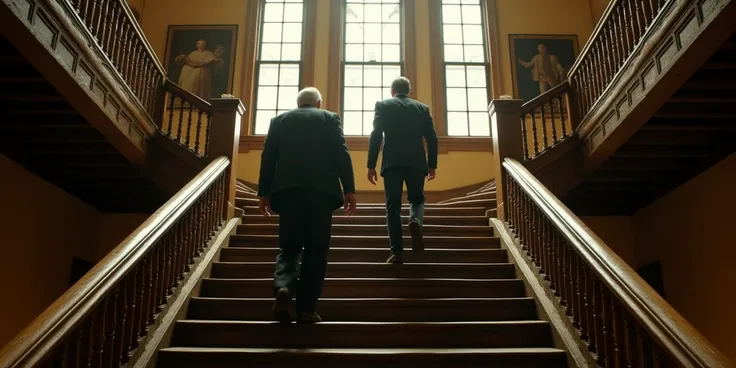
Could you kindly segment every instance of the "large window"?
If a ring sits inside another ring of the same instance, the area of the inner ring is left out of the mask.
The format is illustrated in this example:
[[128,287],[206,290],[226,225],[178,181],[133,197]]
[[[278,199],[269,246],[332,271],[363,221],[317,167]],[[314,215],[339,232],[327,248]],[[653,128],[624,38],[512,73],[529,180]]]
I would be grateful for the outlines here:
[[390,97],[390,86],[393,79],[401,75],[403,67],[402,61],[402,7],[401,0],[346,0],[345,5],[344,23],[343,66],[342,117],[345,135],[368,135],[372,130],[372,126],[375,102]]
[[448,136],[490,136],[490,127],[487,109],[490,97],[488,85],[488,61],[485,32],[485,24],[484,13],[479,0],[442,0],[443,63],[445,78]]
[[261,27],[257,61],[256,66],[256,83],[255,134],[267,134],[269,127],[270,119],[283,112],[296,107],[296,98],[300,85],[302,58],[303,23],[304,13],[302,0],[263,0],[261,15]]

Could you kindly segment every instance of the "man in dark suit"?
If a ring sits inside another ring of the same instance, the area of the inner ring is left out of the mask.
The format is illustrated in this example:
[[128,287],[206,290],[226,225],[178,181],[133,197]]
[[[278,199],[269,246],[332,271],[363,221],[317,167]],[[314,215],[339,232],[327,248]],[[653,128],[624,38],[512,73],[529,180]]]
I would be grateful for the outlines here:
[[[374,129],[370,137],[368,160],[368,180],[375,185],[377,179],[376,164],[383,140],[383,155],[380,175],[384,177],[387,212],[387,222],[390,241],[391,255],[387,262],[397,264],[403,263],[403,255],[401,210],[404,182],[406,184],[410,206],[409,217],[409,226],[413,250],[420,251],[424,249],[421,226],[423,221],[424,205],[424,180],[434,180],[437,165],[438,141],[431,115],[427,106],[408,97],[411,87],[410,82],[407,78],[399,77],[392,82],[391,89],[392,98],[377,102],[375,106]],[[424,140],[426,140],[428,155],[425,155]]]
[[[322,291],[326,269],[333,211],[344,205],[346,215],[352,215],[356,208],[355,188],[352,164],[339,116],[334,113],[321,109],[321,95],[316,88],[306,88],[299,92],[297,99],[298,107],[272,119],[262,153],[259,183],[260,210],[269,217],[272,211],[279,213],[279,252],[274,273],[274,286],[275,300],[273,308],[274,318],[281,322],[291,322],[290,306],[293,294],[296,294],[296,320],[301,323],[321,322],[321,318],[316,312],[316,305]],[[300,276],[297,275],[297,263],[303,248]]]

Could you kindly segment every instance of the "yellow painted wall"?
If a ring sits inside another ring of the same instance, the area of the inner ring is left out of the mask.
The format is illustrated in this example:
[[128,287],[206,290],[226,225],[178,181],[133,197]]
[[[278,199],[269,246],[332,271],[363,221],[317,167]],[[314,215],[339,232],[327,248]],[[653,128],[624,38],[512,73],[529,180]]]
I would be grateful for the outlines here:
[[[509,59],[508,33],[577,34],[582,47],[593,29],[590,0],[558,0],[553,2],[546,0],[498,0],[498,7],[502,89],[503,93],[510,94],[512,89]],[[239,0],[221,0],[207,4],[205,12],[201,1],[189,0],[133,0],[142,14],[142,27],[160,59],[164,57],[167,27],[171,24],[239,24],[234,90],[235,96],[242,96],[241,76],[243,51],[245,40],[246,2]],[[493,178],[493,154],[476,152],[450,152],[439,157],[438,180],[427,184],[427,190],[443,190],[487,181]],[[430,63],[429,0],[416,0],[416,39],[417,63],[417,80],[413,81],[413,87],[417,92],[418,100],[432,107],[432,77]],[[331,52],[337,52],[329,49],[330,28],[329,23],[331,0],[315,0],[318,6],[315,54],[314,86],[321,90],[326,101],[329,97],[328,84],[329,66],[328,59]],[[240,178],[253,182],[257,181],[260,157],[259,149],[240,154],[238,172]],[[375,188],[364,180],[367,151],[352,150],[358,190],[369,190]]]
[[640,210],[632,216],[586,217],[581,218],[594,232],[635,269],[655,261],[661,261],[666,296],[669,303],[724,353],[736,362],[736,315],[733,311],[736,304],[736,272],[733,267],[733,261],[736,257],[736,241],[732,229],[736,217],[733,210],[736,206],[736,153],[728,158],[650,205]]
[[591,12],[593,23],[597,23],[605,11],[610,1],[611,0],[590,0],[590,4]]
[[135,214],[101,214],[93,207],[31,173],[18,164],[4,156],[0,155],[0,204],[0,247],[3,255],[0,259],[0,288],[0,295],[6,296],[0,304],[0,346],[4,345],[46,308],[67,290],[72,259],[76,257],[95,263],[123,239],[149,215]]

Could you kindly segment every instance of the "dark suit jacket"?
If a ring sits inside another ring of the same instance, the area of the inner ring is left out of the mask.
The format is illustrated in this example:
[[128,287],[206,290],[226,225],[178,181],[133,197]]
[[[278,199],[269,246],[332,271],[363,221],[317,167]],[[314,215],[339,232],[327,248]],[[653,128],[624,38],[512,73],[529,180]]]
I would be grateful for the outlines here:
[[[375,169],[382,141],[384,137],[381,176],[388,169],[396,167],[414,168],[427,174],[429,168],[437,169],[438,141],[429,108],[425,105],[404,95],[399,95],[395,97],[377,102],[375,107],[374,128],[370,138],[367,168]],[[425,152],[423,139],[427,142],[428,158]]]
[[354,193],[355,188],[352,162],[344,136],[340,119],[337,114],[310,106],[303,106],[282,114],[272,119],[262,152],[258,192],[259,196],[272,196],[289,189],[312,189],[328,195],[334,202],[335,210],[343,205],[343,193]]

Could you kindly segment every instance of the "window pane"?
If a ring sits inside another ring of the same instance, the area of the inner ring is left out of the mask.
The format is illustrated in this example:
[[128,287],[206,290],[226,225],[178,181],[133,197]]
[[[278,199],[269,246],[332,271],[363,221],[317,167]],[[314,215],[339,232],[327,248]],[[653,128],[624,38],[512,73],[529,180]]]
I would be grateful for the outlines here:
[[362,110],[362,88],[345,88],[343,98],[343,107],[345,111],[352,110]]
[[463,40],[465,44],[483,44],[483,33],[481,25],[463,25]]
[[479,4],[479,0],[461,0],[462,4]]
[[442,10],[442,20],[444,24],[461,24],[461,10],[459,5],[443,5]]
[[382,21],[386,23],[399,23],[400,19],[400,9],[399,4],[384,4],[382,8],[383,11],[382,16]]
[[276,109],[277,87],[259,87],[258,90],[257,103],[256,105],[257,109]]
[[364,76],[365,86],[373,86],[380,87],[382,83],[382,70],[381,66],[367,65],[364,68]]
[[470,87],[486,87],[486,74],[485,67],[481,66],[467,66],[467,85]]
[[382,12],[380,4],[366,4],[364,7],[365,11],[364,18],[366,22],[381,22],[381,16]]
[[464,46],[465,54],[465,62],[480,63],[485,62],[485,54],[482,45],[472,45],[468,46]]
[[343,131],[345,135],[362,135],[362,120],[363,112],[351,112],[345,111],[343,114]]
[[482,11],[480,6],[470,5],[471,6],[465,5],[462,8],[462,22],[465,24],[476,24],[481,25],[481,11]]
[[346,22],[350,23],[353,22],[363,22],[364,5],[360,4],[349,3],[346,7]]
[[382,55],[382,61],[387,62],[400,62],[401,58],[400,51],[400,45],[384,45]]
[[488,99],[487,94],[487,90],[484,88],[471,88],[467,90],[468,102],[468,111],[487,111]]
[[303,4],[286,4],[284,10],[284,22],[301,22],[303,14]]
[[345,86],[362,86],[363,77],[362,66],[356,65],[346,65],[345,68],[344,78],[344,82]]
[[301,60],[301,44],[283,44],[282,49],[282,60],[287,61],[296,61]]
[[459,25],[443,25],[443,32],[444,42],[447,44],[461,44],[463,39],[462,38],[463,34],[462,33],[462,27]]
[[256,114],[255,122],[255,126],[254,133],[258,135],[264,135],[268,133],[270,122],[271,119],[276,116],[276,112],[272,110],[258,110]]
[[363,61],[363,44],[359,44],[355,45],[345,45],[345,60],[349,62]]
[[465,87],[466,80],[465,71],[465,66],[456,66],[452,65],[446,67],[446,87]]
[[459,45],[445,45],[444,50],[444,60],[448,62],[463,62],[463,46]]
[[373,44],[375,45],[365,45],[365,48],[364,61],[372,62],[381,61],[381,45],[377,44]]
[[460,4],[460,0],[442,0],[442,3],[445,4]]
[[261,45],[261,60],[267,61],[274,60],[280,60],[281,52],[281,44],[272,44],[274,43],[268,44],[265,43]]
[[399,44],[400,40],[401,33],[399,24],[382,24],[382,43]]
[[364,41],[366,43],[376,44],[381,43],[381,34],[382,28],[380,24],[365,24]]
[[264,42],[281,42],[282,32],[282,28],[281,23],[265,23],[263,26],[263,31],[262,40]]
[[299,69],[300,69],[299,65],[293,64],[281,64],[279,83],[286,86],[299,86]]
[[469,113],[469,135],[474,136],[490,136],[490,128],[489,117],[487,113],[483,112],[484,113]]
[[363,116],[363,130],[362,134],[365,135],[370,135],[373,129],[373,124],[374,112],[372,111],[364,111]]
[[277,64],[262,64],[260,67],[258,76],[259,80],[259,85],[269,85],[274,86],[278,84],[278,70],[279,68]]
[[265,6],[263,20],[265,22],[281,22],[283,18],[284,5],[276,3],[266,3]]
[[283,42],[301,42],[302,38],[302,23],[285,23],[283,30]]
[[467,100],[466,93],[465,89],[461,88],[447,88],[447,107],[448,111],[467,111]]
[[361,24],[354,23],[352,24],[347,24],[346,27],[345,42],[350,43],[363,43],[363,30]]
[[463,112],[462,113],[450,112],[448,115],[448,119],[447,123],[448,127],[448,135],[453,136],[468,136],[468,128],[467,113]]
[[399,65],[393,66],[389,65],[383,67],[383,81],[382,86],[389,90],[391,84],[393,80],[401,75],[401,69]]
[[363,110],[373,110],[375,106],[376,102],[382,100],[381,88],[365,88],[363,98]]
[[298,87],[279,87],[278,104],[278,109],[291,109],[296,107],[296,99],[298,92]]

